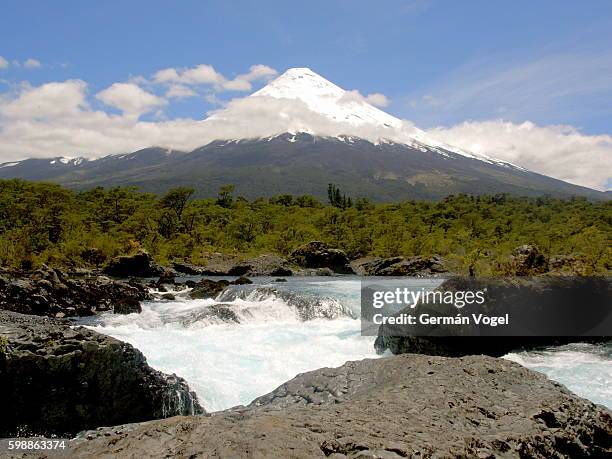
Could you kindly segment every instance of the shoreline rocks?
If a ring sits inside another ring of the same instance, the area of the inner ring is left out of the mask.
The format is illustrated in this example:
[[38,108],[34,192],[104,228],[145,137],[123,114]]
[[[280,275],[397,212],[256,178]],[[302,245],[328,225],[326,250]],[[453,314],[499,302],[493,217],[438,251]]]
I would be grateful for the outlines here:
[[236,256],[226,255],[219,253],[214,253],[209,255],[205,266],[199,266],[188,263],[180,262],[174,262],[173,267],[177,272],[187,275],[218,276],[289,276],[294,275],[294,270],[286,259],[273,254],[264,254],[256,257],[243,260]]
[[142,353],[128,344],[82,327],[72,328],[70,321],[0,311],[0,336],[6,344],[0,350],[0,405],[4,414],[0,419],[0,437],[37,435],[50,436],[71,436],[82,430],[103,426],[163,418],[171,416],[204,413],[195,395],[183,379],[175,375],[167,375],[149,367]]
[[74,441],[71,450],[72,457],[228,457],[239,458],[256,457],[333,458],[469,457],[606,457],[612,454],[612,412],[576,396],[560,385],[513,362],[487,357],[467,357],[456,359],[407,354],[388,358],[349,362],[339,368],[324,368],[299,375],[246,407],[238,407],[206,417],[175,417],[157,421],[98,429],[85,433]]
[[133,310],[140,309],[140,302],[152,298],[147,289],[138,282],[113,280],[105,276],[89,276],[76,279],[70,278],[60,270],[47,268],[31,272],[17,272],[0,275],[0,310],[8,310],[20,313],[62,318],[69,317],[90,316],[102,311],[109,311],[115,308],[121,309],[125,306]]

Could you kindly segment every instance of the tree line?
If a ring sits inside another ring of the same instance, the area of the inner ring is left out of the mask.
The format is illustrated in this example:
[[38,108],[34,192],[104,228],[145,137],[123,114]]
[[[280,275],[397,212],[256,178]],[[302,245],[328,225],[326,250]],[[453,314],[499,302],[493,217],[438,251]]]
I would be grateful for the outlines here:
[[589,273],[609,273],[611,265],[612,201],[594,202],[582,198],[564,199],[549,197],[532,198],[514,197],[503,194],[482,196],[457,195],[438,201],[406,201],[398,203],[372,203],[365,199],[352,200],[331,183],[328,189],[329,203],[323,203],[309,195],[296,196],[288,194],[250,200],[235,195],[231,184],[221,188],[216,199],[192,199],[195,189],[187,187],[172,188],[162,196],[141,192],[132,187],[96,188],[85,191],[74,191],[54,184],[29,182],[21,180],[2,180],[0,184],[0,264],[5,267],[31,268],[44,264],[69,268],[102,266],[113,257],[145,248],[161,263],[181,260],[199,264],[205,263],[207,252],[222,252],[246,257],[266,253],[275,253],[285,256],[298,246],[312,240],[322,240],[345,251],[350,257],[414,255],[440,255],[457,271],[475,270],[481,274],[502,274],[504,263],[516,246],[535,243],[547,256],[571,256],[579,259]]

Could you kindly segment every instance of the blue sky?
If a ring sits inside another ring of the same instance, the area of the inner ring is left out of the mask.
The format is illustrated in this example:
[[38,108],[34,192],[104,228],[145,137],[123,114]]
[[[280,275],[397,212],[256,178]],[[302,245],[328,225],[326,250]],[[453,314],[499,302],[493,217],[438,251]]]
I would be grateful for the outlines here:
[[[212,2],[192,1],[59,1],[49,2],[23,0],[3,2],[0,18],[0,55],[9,61],[35,58],[43,65],[36,71],[11,67],[0,74],[4,79],[26,79],[34,84],[77,77],[88,82],[93,92],[134,75],[149,75],[164,67],[187,67],[207,62],[228,77],[246,71],[251,64],[262,63],[281,71],[289,67],[308,66],[345,88],[384,93],[392,101],[387,110],[425,127],[455,123],[467,119],[503,118],[519,122],[527,119],[541,124],[562,123],[577,126],[587,133],[609,133],[612,119],[612,76],[595,73],[612,70],[612,1],[518,1],[506,2],[474,1],[311,1],[307,2],[253,1]],[[201,100],[187,100],[168,108],[169,116],[197,116],[210,108]],[[479,84],[505,75],[506,81],[499,84],[500,93],[495,91],[457,95],[464,80]],[[543,59],[545,64],[522,79],[523,69]],[[579,82],[581,88],[590,86],[594,89],[585,91],[566,87]],[[528,86],[535,85],[539,92],[533,95]]]
[[[25,106],[32,122],[41,122],[37,106],[47,107],[47,115],[58,112],[76,115],[115,116],[150,123],[181,118],[198,119],[232,99],[242,97],[264,84],[269,75],[258,76],[248,70],[256,63],[281,73],[289,67],[309,67],[345,89],[356,89],[362,94],[383,93],[389,102],[384,110],[434,132],[447,142],[479,150],[565,180],[603,188],[612,186],[609,175],[591,170],[610,165],[612,150],[612,2],[606,0],[574,1],[559,0],[465,1],[408,0],[386,1],[160,1],[6,0],[0,8],[0,142],[0,159],[13,159],[28,154],[101,154],[135,147],[137,143],[89,145],[55,139],[44,145],[23,127]],[[250,75],[239,91],[231,89],[231,84],[178,88],[190,97],[169,97],[169,85],[151,84],[157,71],[168,68],[187,69],[202,65],[213,66],[224,82]],[[146,92],[127,94],[125,87],[104,93],[112,84],[129,82]],[[51,82],[62,82],[64,88],[49,88],[25,100],[25,93]],[[562,148],[543,151],[540,145],[559,144]],[[49,92],[69,90],[48,99]],[[585,164],[581,169],[571,166],[578,161]],[[17,99],[19,106],[5,107]],[[100,130],[100,136],[108,137],[108,131]],[[35,97],[48,97],[38,104]],[[552,160],[562,165],[555,169]],[[513,141],[519,135],[523,143]]]

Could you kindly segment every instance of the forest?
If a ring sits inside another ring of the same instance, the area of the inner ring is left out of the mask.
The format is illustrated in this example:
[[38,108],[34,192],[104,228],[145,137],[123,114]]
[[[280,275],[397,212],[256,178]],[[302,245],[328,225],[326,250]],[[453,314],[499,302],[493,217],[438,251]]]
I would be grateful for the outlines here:
[[179,260],[204,265],[207,253],[218,252],[248,257],[264,253],[273,253],[285,256],[298,246],[311,240],[321,240],[343,250],[352,258],[364,256],[439,255],[457,272],[465,272],[470,266],[483,275],[504,274],[504,263],[516,246],[534,243],[547,257],[568,256],[580,260],[586,274],[609,273],[611,269],[612,201],[594,202],[583,198],[561,199],[545,196],[537,198],[515,197],[503,194],[482,196],[456,195],[437,201],[408,201],[375,205],[366,199],[351,199],[330,183],[328,190],[328,202],[320,202],[312,196],[295,196],[288,194],[250,200],[234,195],[233,185],[222,186],[216,198],[192,199],[195,189],[183,187],[171,188],[162,196],[141,192],[132,187],[96,188],[85,191],[75,191],[53,184],[14,180],[0,181],[0,265],[9,268],[32,269],[43,264],[65,268],[99,268],[114,257],[144,248],[161,264]]

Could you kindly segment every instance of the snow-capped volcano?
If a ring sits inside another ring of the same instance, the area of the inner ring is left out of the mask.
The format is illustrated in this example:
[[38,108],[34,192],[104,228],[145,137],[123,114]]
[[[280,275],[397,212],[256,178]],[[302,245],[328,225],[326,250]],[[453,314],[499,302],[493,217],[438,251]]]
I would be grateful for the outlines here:
[[[259,90],[250,95],[251,99],[264,98],[272,98],[281,101],[293,101],[305,104],[309,112],[316,116],[311,117],[289,106],[284,111],[281,105],[280,111],[273,114],[275,120],[266,127],[277,124],[280,126],[274,134],[291,133],[306,133],[325,137],[330,136],[343,140],[359,137],[377,144],[381,142],[394,142],[404,144],[422,151],[426,150],[446,155],[450,152],[489,163],[508,167],[521,168],[510,163],[484,155],[473,153],[438,141],[413,125],[389,114],[371,104],[357,91],[348,91],[336,85],[310,69],[305,68],[291,68]],[[228,113],[222,111],[208,119],[214,121],[224,119],[229,122],[239,123],[240,121]],[[257,137],[269,137],[268,132]],[[240,137],[232,137],[233,141]],[[327,120],[322,124],[321,119]]]
[[347,123],[357,126],[369,125],[378,127],[382,129],[395,128],[400,128],[403,124],[401,120],[388,114],[365,101],[356,91],[346,91],[308,68],[291,68],[263,88],[254,93],[249,97],[258,97],[265,96],[280,99],[290,99],[299,100],[305,103],[311,111],[322,115],[336,122]]
[[438,199],[457,193],[480,194],[510,193],[519,195],[538,196],[545,193],[561,196],[583,195],[598,199],[608,199],[604,194],[534,173],[502,161],[471,153],[436,141],[414,126],[375,107],[356,91],[347,91],[307,68],[290,69],[249,97],[233,100],[198,123],[197,131],[178,131],[176,139],[167,141],[168,146],[181,140],[184,146],[179,150],[157,147],[90,160],[61,158],[33,159],[0,164],[0,179],[18,177],[33,180],[50,180],[77,188],[121,185],[138,186],[143,190],[162,193],[170,187],[179,185],[194,186],[200,196],[215,196],[219,188],[226,184],[235,184],[237,195],[252,198],[290,193],[296,196],[306,194],[325,200],[329,183],[339,186],[347,195],[388,202],[406,199]]

